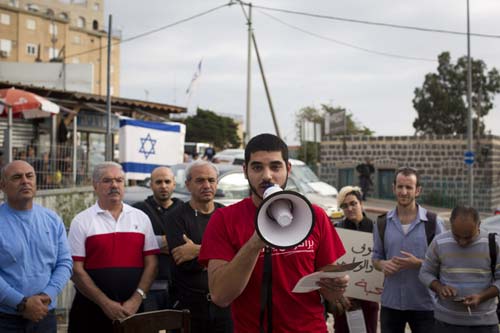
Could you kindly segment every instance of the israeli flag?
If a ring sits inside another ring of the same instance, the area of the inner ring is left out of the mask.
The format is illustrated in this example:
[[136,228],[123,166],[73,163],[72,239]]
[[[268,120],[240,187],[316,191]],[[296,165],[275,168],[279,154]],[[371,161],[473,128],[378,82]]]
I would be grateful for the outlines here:
[[166,122],[154,122],[132,119],[121,119],[119,133],[119,157],[127,179],[131,179],[142,180],[149,176],[154,169],[159,166],[167,166],[183,162],[185,134],[185,125],[180,123]]

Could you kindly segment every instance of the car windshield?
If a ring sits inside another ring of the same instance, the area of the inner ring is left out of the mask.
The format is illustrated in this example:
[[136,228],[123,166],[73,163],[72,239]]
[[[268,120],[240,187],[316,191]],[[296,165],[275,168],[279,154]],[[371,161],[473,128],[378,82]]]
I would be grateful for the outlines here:
[[218,189],[223,195],[224,199],[243,199],[249,195],[249,188],[247,180],[242,172],[237,172],[233,173],[230,173],[221,177],[218,184]]
[[292,172],[296,178],[301,180],[303,182],[308,183],[313,182],[317,182],[321,181],[318,178],[310,168],[306,165],[295,165],[293,166],[292,167]]
[[179,193],[188,194],[189,194],[189,192],[186,187],[185,184],[185,176],[186,166],[182,165],[180,166],[175,166],[171,168],[175,178],[176,186],[174,191]]
[[[243,199],[249,195],[249,189],[248,182],[242,171],[231,171],[223,173],[219,176],[217,196],[221,196],[225,199]],[[186,165],[176,165],[171,167],[175,177],[176,185],[175,192],[189,195],[189,192],[185,185]]]

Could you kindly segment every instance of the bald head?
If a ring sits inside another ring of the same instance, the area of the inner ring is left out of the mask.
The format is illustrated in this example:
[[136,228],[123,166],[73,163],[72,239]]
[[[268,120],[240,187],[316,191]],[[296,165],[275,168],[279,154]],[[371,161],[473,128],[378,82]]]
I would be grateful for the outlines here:
[[32,208],[33,199],[36,193],[36,177],[35,172],[32,166],[26,162],[21,160],[16,160],[4,166],[1,171],[0,180],[0,188],[4,193],[11,208],[19,210],[26,210]]
[[151,174],[151,179],[152,179],[159,176],[166,175],[173,177],[173,173],[169,167],[163,166],[161,166],[154,169]]
[[151,174],[151,182],[150,186],[153,193],[154,198],[162,207],[167,208],[173,203],[171,197],[176,185],[175,178],[173,173],[170,168],[161,166],[154,169]]

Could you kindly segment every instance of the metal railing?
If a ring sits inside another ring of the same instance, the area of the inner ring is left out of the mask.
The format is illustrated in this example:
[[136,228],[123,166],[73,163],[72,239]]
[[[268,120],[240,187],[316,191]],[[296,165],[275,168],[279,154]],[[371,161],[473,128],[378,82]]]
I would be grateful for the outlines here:
[[34,144],[21,147],[13,147],[13,159],[26,161],[34,167],[37,179],[37,188],[42,190],[47,189],[66,188],[76,186],[91,185],[91,170],[93,157],[89,156],[88,152],[80,147],[75,151],[71,145],[63,144],[48,148],[46,146],[40,147]]

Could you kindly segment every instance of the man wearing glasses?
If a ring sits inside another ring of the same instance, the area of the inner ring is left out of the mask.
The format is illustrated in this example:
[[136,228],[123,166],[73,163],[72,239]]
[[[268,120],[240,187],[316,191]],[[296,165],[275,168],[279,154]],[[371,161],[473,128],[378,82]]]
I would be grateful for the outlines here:
[[121,165],[113,162],[105,162],[96,166],[93,172],[93,185],[98,199],[96,204],[80,213],[72,221],[69,234],[69,241],[74,263],[74,270],[72,278],[77,290],[70,313],[68,332],[112,332],[112,320],[120,320],[138,312],[157,273],[157,255],[159,251],[150,220],[145,213],[122,202],[124,191],[124,175]]
[[405,167],[396,171],[393,183],[393,191],[397,201],[397,206],[383,217],[379,217],[374,229],[373,238],[374,242],[372,256],[374,267],[385,274],[384,288],[381,301],[381,312],[380,316],[382,333],[403,333],[407,322],[414,333],[432,332],[434,324],[433,307],[433,297],[425,286],[419,282],[418,276],[420,268],[425,258],[426,250],[431,239],[429,229],[433,225],[432,235],[437,235],[444,231],[443,221],[434,214],[417,204],[416,200],[422,191],[418,172],[412,168]]

